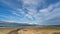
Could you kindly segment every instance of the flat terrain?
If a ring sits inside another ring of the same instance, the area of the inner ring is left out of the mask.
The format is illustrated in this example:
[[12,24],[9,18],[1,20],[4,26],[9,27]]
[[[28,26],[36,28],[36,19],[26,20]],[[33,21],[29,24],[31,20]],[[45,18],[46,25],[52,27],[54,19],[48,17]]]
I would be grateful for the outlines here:
[[26,28],[22,29],[12,28],[0,28],[0,34],[51,34],[60,33],[60,28]]
[[0,28],[0,34],[8,34],[10,32],[17,29],[12,28]]

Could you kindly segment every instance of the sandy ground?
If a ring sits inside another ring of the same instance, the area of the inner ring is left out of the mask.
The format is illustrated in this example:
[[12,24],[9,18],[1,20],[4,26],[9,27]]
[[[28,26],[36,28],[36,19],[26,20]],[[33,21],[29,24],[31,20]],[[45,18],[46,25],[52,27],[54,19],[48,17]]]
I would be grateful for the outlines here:
[[0,34],[51,34],[60,33],[60,28],[27,28],[23,29],[11,28],[0,28]]
[[17,29],[12,28],[0,28],[0,34],[8,34],[10,32]]

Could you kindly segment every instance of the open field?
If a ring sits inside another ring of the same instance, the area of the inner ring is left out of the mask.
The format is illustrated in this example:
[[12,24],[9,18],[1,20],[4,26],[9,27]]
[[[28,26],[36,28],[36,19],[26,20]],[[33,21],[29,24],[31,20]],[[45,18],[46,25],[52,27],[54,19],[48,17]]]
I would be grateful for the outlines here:
[[0,28],[0,34],[60,34],[60,28],[27,28],[23,29],[11,28]]
[[8,34],[10,32],[17,29],[12,28],[0,28],[0,34]]

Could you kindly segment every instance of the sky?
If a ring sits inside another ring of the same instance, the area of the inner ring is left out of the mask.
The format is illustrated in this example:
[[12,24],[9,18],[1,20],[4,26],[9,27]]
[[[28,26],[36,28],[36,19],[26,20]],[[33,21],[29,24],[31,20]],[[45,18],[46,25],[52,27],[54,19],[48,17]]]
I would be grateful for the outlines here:
[[6,21],[10,22],[23,23],[33,24],[42,25],[60,25],[60,0],[0,0],[0,21]]

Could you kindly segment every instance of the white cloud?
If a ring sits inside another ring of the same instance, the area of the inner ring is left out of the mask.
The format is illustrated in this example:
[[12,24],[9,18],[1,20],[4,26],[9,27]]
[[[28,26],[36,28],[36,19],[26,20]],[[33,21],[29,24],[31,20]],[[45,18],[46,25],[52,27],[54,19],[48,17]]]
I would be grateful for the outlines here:
[[32,18],[32,16],[28,14],[24,15],[29,18]]
[[30,11],[28,13],[31,15],[33,15],[37,13],[38,12],[34,9],[27,9]]
[[17,21],[7,20],[2,20],[2,21],[11,23],[15,23]]
[[45,15],[49,13],[50,10],[47,8],[40,10],[41,13]]
[[47,17],[47,20],[52,19],[55,17],[59,17],[60,13],[60,8],[58,8],[54,9]]
[[[56,16],[58,18],[60,14],[60,9],[59,11],[60,8],[57,6],[60,6],[59,1],[58,3],[49,5],[48,7],[40,10],[40,12],[35,14],[34,16],[36,19],[36,21],[35,22],[39,24],[40,22],[40,25],[44,23],[48,24],[45,22],[47,22],[51,19],[54,19]],[[54,22],[53,20],[52,24]]]
[[54,8],[53,4],[50,5],[46,8],[40,10],[38,11],[45,15],[48,15],[55,7]]
[[2,0],[1,2],[5,4],[11,8],[15,10],[18,8],[19,8],[19,4],[12,2],[12,0]]
[[[40,14],[45,16],[46,17],[55,17],[51,15],[55,14],[55,12],[56,12],[58,11],[54,11],[57,7],[59,11],[58,5],[59,6],[60,5],[59,2],[58,3],[49,5],[48,7],[41,10],[40,9]],[[58,14],[56,14],[56,15],[57,15]],[[45,17],[45,19],[46,19],[46,18]],[[49,19],[50,19],[51,18],[49,18]]]
[[[59,22],[60,22],[59,20],[60,20],[59,16],[60,17],[60,7],[59,6],[60,6],[60,3],[59,2],[55,4],[52,4],[48,6],[48,8],[45,8],[45,9],[40,10],[41,13],[39,13],[45,15],[45,14],[48,14],[45,16],[45,18],[42,15],[41,17],[43,17],[44,19],[42,19],[42,23],[40,23],[44,25],[44,24],[47,25],[48,24],[48,25],[57,25],[57,24],[60,24]],[[59,19],[58,18],[59,18]]]
[[36,10],[37,7],[44,3],[44,0],[23,0],[23,7],[26,8],[31,9],[31,8]]
[[9,11],[13,14],[12,15],[20,16],[20,15],[19,13],[18,15],[19,11]]
[[23,0],[24,2],[24,4],[34,5],[38,5],[39,3],[38,4],[37,0]]
[[20,15],[16,13],[12,13],[15,14],[13,15],[20,16]]
[[11,2],[4,0],[2,0],[2,2],[11,8],[12,8],[12,4],[13,5]]
[[25,11],[22,9],[17,9],[18,12],[24,15],[25,15]]

